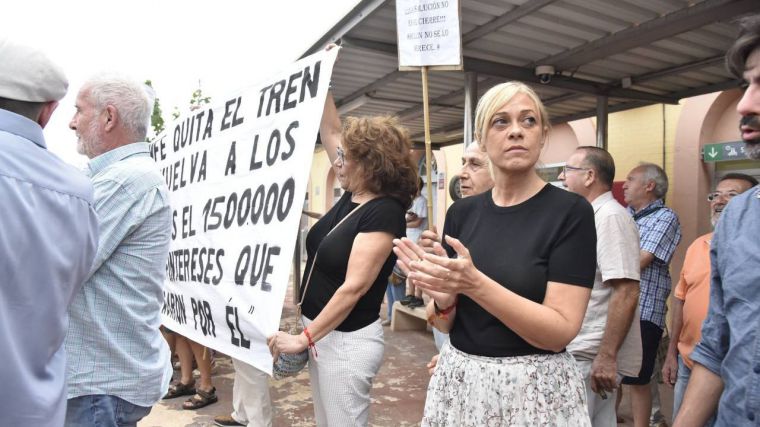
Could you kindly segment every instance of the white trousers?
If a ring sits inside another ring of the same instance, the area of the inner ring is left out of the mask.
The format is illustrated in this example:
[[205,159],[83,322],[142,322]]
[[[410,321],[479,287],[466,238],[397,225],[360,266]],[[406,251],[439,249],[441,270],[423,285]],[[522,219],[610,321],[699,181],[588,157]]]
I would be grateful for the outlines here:
[[[361,329],[351,332],[332,331],[316,343],[317,358],[310,354],[309,369],[316,423],[320,427],[367,426],[368,422],[372,382],[382,363],[384,352],[383,329],[379,318],[377,321]],[[307,327],[310,321],[304,317],[304,323]]]
[[269,387],[269,375],[248,364],[236,359],[232,358],[235,373],[232,399],[233,411],[231,415],[236,421],[249,427],[272,427],[272,414]]
[[[576,362],[583,378],[586,391],[588,410],[593,427],[617,427],[615,404],[617,395],[617,388],[615,391],[606,393],[607,398],[605,400],[591,389],[591,382],[590,373],[593,361],[576,359]],[[618,388],[620,385],[620,380],[623,378],[618,374]]]

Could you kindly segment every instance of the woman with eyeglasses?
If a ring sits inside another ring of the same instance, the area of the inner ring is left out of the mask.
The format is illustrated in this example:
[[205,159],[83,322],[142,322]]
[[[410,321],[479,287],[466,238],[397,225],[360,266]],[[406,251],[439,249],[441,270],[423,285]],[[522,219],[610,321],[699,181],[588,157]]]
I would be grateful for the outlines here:
[[379,314],[387,282],[396,260],[392,252],[392,240],[404,235],[406,227],[405,215],[417,191],[417,172],[410,156],[411,142],[405,129],[391,117],[348,118],[341,124],[332,96],[328,93],[320,129],[320,135],[341,186],[346,191],[338,202],[312,227],[306,238],[307,262],[300,291],[305,293],[302,304],[304,332],[298,335],[279,332],[267,340],[276,360],[279,353],[298,353],[310,346],[309,371],[317,426],[367,426],[372,382],[382,362],[384,350],[383,329]]
[[492,190],[457,201],[447,210],[442,245],[436,244],[429,255],[408,239],[396,240],[394,251],[410,278],[434,299],[427,308],[431,323],[441,331],[450,333],[450,343],[445,345],[429,385],[422,426],[505,426],[520,425],[543,426],[590,426],[583,381],[572,357],[564,349],[579,331],[593,285],[596,262],[596,236],[592,207],[582,197],[547,184],[536,173],[535,166],[547,137],[549,121],[542,103],[531,88],[519,82],[507,82],[491,88],[479,101],[475,119],[476,137],[490,159],[495,186]]

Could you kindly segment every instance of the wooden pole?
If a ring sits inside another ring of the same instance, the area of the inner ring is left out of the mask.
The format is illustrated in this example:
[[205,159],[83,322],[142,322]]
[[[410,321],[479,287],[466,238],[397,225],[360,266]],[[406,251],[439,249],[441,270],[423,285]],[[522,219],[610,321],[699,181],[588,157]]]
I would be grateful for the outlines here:
[[426,163],[427,197],[428,229],[432,231],[433,225],[433,208],[432,204],[433,200],[433,195],[432,190],[435,183],[432,182],[431,173],[432,175],[432,153],[430,131],[430,121],[428,85],[428,67],[424,65],[421,69],[422,77],[423,100],[424,122],[425,148]]

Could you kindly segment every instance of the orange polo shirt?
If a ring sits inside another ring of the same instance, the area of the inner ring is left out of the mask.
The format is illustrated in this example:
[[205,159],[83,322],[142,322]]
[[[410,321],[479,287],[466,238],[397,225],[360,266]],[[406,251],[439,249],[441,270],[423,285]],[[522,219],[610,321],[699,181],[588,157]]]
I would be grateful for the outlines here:
[[701,338],[701,328],[708,311],[710,287],[710,242],[714,233],[709,233],[696,239],[687,250],[679,281],[674,291],[675,297],[684,301],[683,308],[683,323],[677,347],[679,352],[685,363],[689,368],[693,368],[693,363],[689,357],[694,348]]

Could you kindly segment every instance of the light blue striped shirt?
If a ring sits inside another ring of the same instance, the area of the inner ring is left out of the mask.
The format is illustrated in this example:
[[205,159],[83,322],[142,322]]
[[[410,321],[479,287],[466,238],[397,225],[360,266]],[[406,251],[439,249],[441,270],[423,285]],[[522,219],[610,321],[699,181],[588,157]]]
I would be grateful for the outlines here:
[[159,330],[161,323],[162,292],[171,236],[172,222],[168,191],[154,161],[150,158],[148,144],[140,142],[123,146],[91,159],[87,171],[93,182],[95,204],[100,230],[99,245],[90,276],[76,296],[69,310],[70,322],[66,345],[69,356],[67,367],[68,397],[101,394],[116,396],[139,406],[151,406],[161,398],[167,387],[172,372],[168,347]]

